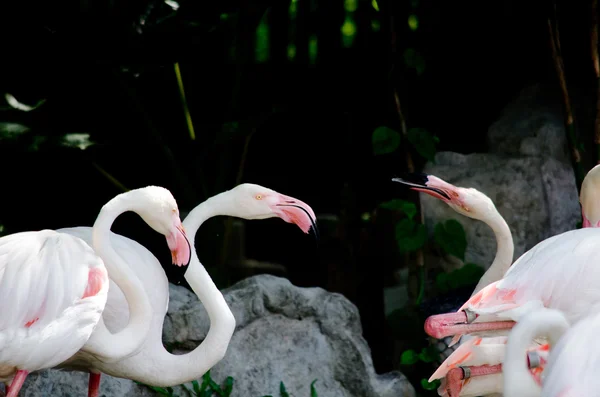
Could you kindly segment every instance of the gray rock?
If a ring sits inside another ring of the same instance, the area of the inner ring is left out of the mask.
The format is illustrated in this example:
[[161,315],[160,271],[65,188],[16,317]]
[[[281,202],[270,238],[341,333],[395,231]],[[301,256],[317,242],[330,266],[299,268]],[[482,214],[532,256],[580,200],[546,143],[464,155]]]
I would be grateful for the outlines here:
[[[66,397],[87,396],[89,374],[78,372],[71,372],[56,370],[48,370],[30,374],[27,378],[18,397],[40,397],[44,396],[61,397]],[[136,384],[130,380],[115,378],[107,375],[103,375],[100,387],[100,397],[147,397],[156,396],[156,393],[145,387]]]
[[[580,210],[574,176],[571,166],[552,158],[542,157],[511,157],[504,155],[485,153],[477,153],[466,155],[450,152],[440,152],[435,156],[436,164],[427,163],[425,172],[435,175],[456,186],[477,188],[491,198],[511,229],[515,246],[514,260],[543,239],[575,228],[580,216]],[[422,193],[420,197],[424,210],[426,227],[431,234],[436,223],[450,218],[458,220],[465,228],[468,243],[465,260],[488,268],[495,256],[496,244],[494,235],[490,228],[482,222],[465,217],[457,213],[441,201]]]
[[[267,275],[258,275],[242,281],[224,291],[224,295],[236,318],[237,326],[225,358],[211,370],[211,377],[220,384],[230,375],[234,378],[233,397],[259,397],[267,395],[278,396],[280,380],[284,382],[290,395],[296,397],[310,397],[310,383],[317,378],[316,386],[319,397],[413,397],[416,393],[405,377],[397,371],[379,375],[374,370],[369,348],[363,337],[358,310],[353,304],[340,294],[328,292],[320,288],[301,288],[294,286],[286,279]],[[195,296],[185,288],[170,284],[170,303],[164,327],[163,338],[166,346],[176,346],[174,353],[184,352],[194,349],[205,337],[209,328],[208,314]],[[21,396],[87,396],[87,374],[50,370],[28,376]],[[102,375],[101,396],[122,397],[151,396],[153,392],[128,380]],[[181,396],[188,395],[178,386],[174,394]]]
[[[318,379],[315,385],[320,397],[356,396],[365,397],[387,397],[414,396],[414,390],[403,375],[397,371],[378,376],[374,371],[369,348],[363,337],[358,310],[353,304],[340,294],[328,292],[320,288],[296,288],[287,279],[266,275],[260,275],[243,280],[225,291],[225,297],[236,318],[237,327],[225,358],[210,371],[213,378],[221,382],[229,375],[235,379],[233,397],[277,395],[280,381],[284,382],[289,393],[297,397],[310,396],[310,384],[314,379]],[[204,337],[208,329],[208,318],[200,303],[187,290],[171,285],[171,298],[182,293],[188,296],[185,304],[176,310],[170,305],[168,318],[165,325],[165,343],[174,342],[186,351],[194,348]]]
[[541,84],[537,84],[524,88],[514,100],[504,108],[500,117],[489,129],[488,134],[489,149],[491,153],[504,154],[520,156],[550,157],[558,160],[566,164],[570,162],[561,101],[559,92],[555,86],[549,86]]

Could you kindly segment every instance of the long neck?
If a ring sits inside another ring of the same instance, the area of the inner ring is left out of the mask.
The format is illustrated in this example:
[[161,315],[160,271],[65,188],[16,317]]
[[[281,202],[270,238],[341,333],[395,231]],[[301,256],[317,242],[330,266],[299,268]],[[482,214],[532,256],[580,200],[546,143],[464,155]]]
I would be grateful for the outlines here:
[[493,262],[481,278],[473,292],[472,296],[488,285],[503,278],[513,261],[514,245],[512,235],[509,227],[504,219],[494,207],[489,216],[484,221],[493,231],[496,237],[497,249]]
[[547,336],[551,347],[555,345],[568,328],[570,326],[562,313],[551,309],[541,309],[524,317],[513,329],[508,338],[503,366],[504,380],[504,395],[509,396],[534,397],[541,396],[541,388],[534,380],[528,368],[526,357],[526,351],[534,339],[543,335]]
[[130,205],[131,201],[127,201],[121,196],[117,196],[103,207],[93,226],[92,233],[93,248],[103,260],[111,280],[117,284],[124,294],[127,300],[129,308],[129,321],[126,327],[113,335],[106,327],[102,318],[86,344],[85,350],[97,355],[100,359],[111,360],[128,356],[136,352],[142,345],[150,329],[152,318],[152,308],[141,281],[117,252],[113,249],[110,239],[110,230],[113,223],[120,214],[127,211],[136,211]]
[[214,216],[223,215],[234,215],[231,209],[234,204],[228,194],[224,192],[205,201],[190,212],[183,222],[189,240],[193,247],[191,260],[188,269],[185,274],[185,278],[204,306],[210,319],[210,328],[206,337],[198,347],[191,352],[181,355],[174,355],[170,353],[161,345],[155,347],[156,361],[160,363],[161,368],[169,368],[178,370],[160,372],[161,376],[151,381],[152,385],[165,387],[185,383],[199,378],[223,358],[225,354],[236,325],[235,319],[223,296],[204,267],[200,262],[195,249],[194,238],[197,231],[204,221]]

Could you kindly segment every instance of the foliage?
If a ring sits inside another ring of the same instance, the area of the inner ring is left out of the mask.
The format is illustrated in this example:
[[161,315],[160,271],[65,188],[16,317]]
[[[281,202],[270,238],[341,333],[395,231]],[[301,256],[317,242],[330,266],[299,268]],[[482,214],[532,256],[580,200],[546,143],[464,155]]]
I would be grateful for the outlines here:
[[[434,162],[434,158],[436,151],[436,146],[439,142],[439,138],[423,128],[410,128],[407,132],[406,138],[416,151],[420,155],[429,161]],[[396,151],[399,147],[402,140],[402,135],[397,131],[385,126],[380,126],[375,129],[372,134],[372,150],[374,155],[381,155],[390,154]]]
[[393,152],[399,147],[401,140],[400,134],[396,131],[390,128],[384,126],[380,126],[373,131],[372,138],[372,143],[373,153],[376,155],[388,154]]
[[426,363],[431,363],[438,359],[440,353],[434,348],[436,347],[432,345],[427,347],[422,348],[421,352],[417,353],[414,349],[409,349],[403,352],[401,356],[401,364],[406,365],[412,365],[420,360]]
[[407,133],[407,138],[409,141],[415,148],[418,153],[429,161],[434,162],[434,158],[436,151],[436,144],[439,143],[439,137],[432,135],[429,131],[422,128],[410,128]]
[[420,76],[424,73],[425,67],[425,61],[423,57],[420,52],[419,52],[413,48],[406,48],[403,54],[405,65],[410,69],[414,69],[418,76]]
[[464,257],[467,245],[466,236],[464,229],[460,223],[452,218],[443,223],[436,224],[434,231],[434,237],[435,241],[446,253],[451,254],[464,261],[465,257]]
[[[186,392],[188,397],[212,397],[216,396],[221,397],[229,397],[232,393],[234,381],[233,377],[229,376],[226,378],[222,387],[217,384],[212,378],[209,370],[203,375],[201,385],[197,380],[191,381],[192,389],[183,384],[181,386]],[[136,381],[136,383],[155,391],[157,394],[172,397],[180,397],[175,395],[172,387],[168,387],[164,388],[147,385]],[[290,397],[283,382],[280,382],[280,388],[279,397]],[[316,389],[314,385],[317,381],[317,378],[311,382],[310,387],[311,397],[318,397]],[[274,397],[271,395],[266,395],[260,397]]]

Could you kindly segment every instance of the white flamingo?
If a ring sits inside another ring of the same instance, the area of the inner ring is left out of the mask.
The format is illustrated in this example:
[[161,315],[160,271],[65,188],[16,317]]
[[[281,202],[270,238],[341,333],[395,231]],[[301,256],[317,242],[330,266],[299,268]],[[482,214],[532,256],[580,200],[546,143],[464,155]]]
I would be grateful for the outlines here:
[[[162,344],[163,321],[168,307],[168,279],[158,260],[145,248],[134,241],[112,232],[110,238],[118,254],[123,257],[140,282],[146,289],[153,310],[151,331],[143,341],[143,347],[135,354],[115,362],[107,363],[87,353],[85,348],[60,366],[69,369],[90,371],[90,396],[97,396],[101,373],[142,382],[149,385],[163,387],[172,386],[198,379],[223,358],[235,328],[235,319],[222,295],[199,260],[194,247],[190,264],[185,274],[185,278],[206,309],[210,320],[210,329],[204,341],[192,352],[182,355],[175,355],[168,352]],[[307,204],[264,187],[246,183],[210,198],[193,209],[184,220],[183,224],[193,246],[196,232],[203,222],[211,217],[220,215],[251,219],[263,219],[277,217],[299,226],[303,232],[308,233],[312,227],[316,233],[315,214]],[[124,327],[130,315],[127,309],[127,303],[121,291],[111,284],[108,301],[103,316],[107,327],[114,333]],[[89,228],[80,227],[63,230],[90,242],[91,236]]]
[[514,245],[511,232],[505,220],[497,210],[492,200],[485,194],[473,188],[457,187],[435,176],[425,174],[413,173],[407,175],[403,178],[393,178],[392,180],[409,186],[414,190],[423,192],[441,200],[456,212],[467,217],[484,222],[491,228],[495,235],[497,246],[496,254],[492,263],[480,280],[473,291],[472,296],[491,283],[500,280],[512,264],[514,251]]
[[[596,396],[600,387],[600,379],[597,374],[600,369],[600,347],[597,343],[597,333],[600,328],[600,312],[594,312],[569,328],[569,323],[562,312],[550,309],[541,309],[522,318],[510,333],[506,349],[506,355],[504,367],[504,390],[507,397],[519,396],[528,397],[567,397]],[[547,336],[552,345],[544,373],[543,380],[534,381],[523,369],[523,348],[532,340],[543,335]]]
[[[116,275],[127,274],[120,270],[118,260],[111,254],[109,240],[103,237],[103,227],[110,228],[104,215],[119,202],[127,202],[127,210],[137,211],[151,227],[167,236],[167,240],[178,258],[189,258],[190,250],[181,227],[176,202],[166,189],[155,187],[147,187],[118,196],[105,205],[94,227],[93,249],[81,239],[63,232],[47,230],[16,233],[0,239],[0,380],[9,384],[7,397],[17,396],[28,372],[53,367],[68,359],[87,343],[92,351],[98,347],[97,342],[90,334],[94,331],[101,332],[101,315],[106,303],[109,286],[107,272]],[[107,349],[109,358],[119,358],[114,353],[130,354],[141,345],[142,341],[122,339],[115,335],[114,341],[120,344],[113,349]],[[140,319],[138,314],[134,330],[144,336],[149,330],[149,320]],[[120,278],[119,282],[124,290],[131,290],[126,281]]]

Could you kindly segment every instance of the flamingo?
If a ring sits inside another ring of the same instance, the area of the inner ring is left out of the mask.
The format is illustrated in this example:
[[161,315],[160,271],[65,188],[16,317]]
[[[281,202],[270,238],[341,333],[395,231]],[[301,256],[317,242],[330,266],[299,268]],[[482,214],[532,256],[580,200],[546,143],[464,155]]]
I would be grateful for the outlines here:
[[[467,380],[471,382],[470,389],[477,390],[479,396],[490,392],[500,393],[502,390],[502,382],[497,379],[493,382],[488,379],[468,379],[472,376],[484,375],[487,376],[501,371],[502,365],[498,365],[502,360],[506,339],[495,344],[482,344],[476,347],[469,345],[473,349],[469,355],[463,353],[459,355],[456,351],[446,359],[430,379],[435,379],[440,377],[446,375],[446,385],[448,390],[460,391],[461,396],[465,395],[460,387],[463,380]],[[588,174],[582,183],[582,187],[580,195],[580,201],[582,208],[583,224],[584,228],[597,227],[599,224],[600,211],[596,207],[593,197],[598,195],[600,168],[595,167]],[[489,354],[490,359],[482,368],[476,369],[470,366],[468,373],[460,372],[453,369],[460,365],[463,368],[470,365],[471,360],[475,357],[479,357],[479,363],[486,362],[482,358]],[[560,276],[560,266],[553,264],[551,268],[555,271],[546,272],[545,278],[548,280],[555,276],[554,282],[557,282]],[[525,253],[513,266],[520,262],[520,269],[516,275],[512,280],[516,280],[523,269],[528,266],[529,260],[522,261],[529,253]],[[535,278],[535,272],[529,272],[528,274],[540,289],[539,292],[543,293],[547,297],[550,293],[549,291],[543,292],[543,287],[539,278]],[[429,325],[426,321],[426,329],[438,320],[443,319],[443,316],[456,316],[457,312],[449,315],[433,316],[428,319]],[[478,314],[473,312],[469,312],[468,307],[465,313],[471,316],[466,323],[471,323]],[[491,323],[489,325],[496,325],[509,328],[515,323],[505,322],[499,322],[495,324]],[[564,304],[564,297],[554,302],[554,304]],[[495,372],[490,372],[489,363],[497,363],[493,367]],[[539,375],[539,371],[543,370],[543,363],[536,369]],[[537,251],[539,247],[537,245],[531,252]],[[499,296],[507,292],[499,290]],[[493,292],[487,296],[493,300]],[[458,380],[459,386],[451,384]],[[460,336],[455,336],[454,341],[455,343]],[[482,324],[475,323],[472,325],[476,327]],[[450,396],[459,395],[457,391],[455,395],[450,392]],[[488,385],[494,386],[486,390]],[[486,306],[485,302],[478,304]],[[528,302],[528,304],[536,304],[533,302]],[[546,257],[542,261],[550,259]],[[592,297],[592,301],[587,303],[594,303]],[[523,289],[524,284],[520,283]],[[567,251],[564,255],[569,255]],[[542,346],[547,348],[547,344]],[[449,373],[454,370],[454,374]],[[456,376],[457,372],[461,376]],[[551,243],[547,244],[548,248]],[[461,309],[466,308],[464,305]],[[536,258],[540,258],[539,254]],[[500,354],[495,356],[495,353]]]
[[600,190],[600,165],[596,165],[587,173],[582,183],[580,191],[580,202],[582,210],[582,225],[584,228],[589,227],[600,227],[600,206],[597,205],[598,197],[598,193]]
[[[210,320],[210,329],[204,341],[192,352],[182,355],[173,355],[166,350],[162,343],[163,322],[168,308],[169,294],[168,279],[158,260],[145,248],[136,242],[112,232],[110,238],[118,254],[122,257],[146,290],[152,307],[152,324],[150,332],[143,340],[142,348],[135,354],[115,362],[107,362],[87,353],[85,347],[70,359],[59,366],[66,369],[90,372],[90,397],[97,397],[101,373],[134,380],[153,386],[164,387],[172,386],[198,379],[223,358],[235,328],[235,319],[222,295],[199,260],[195,248],[192,251],[191,261],[185,274],[185,278],[206,309]],[[196,232],[204,221],[214,216],[232,216],[247,219],[262,219],[278,217],[289,223],[296,224],[306,234],[312,229],[317,234],[314,211],[308,205],[299,200],[258,185],[245,183],[210,198],[193,209],[182,222],[193,247]],[[116,332],[125,326],[129,315],[123,293],[111,284],[107,304],[103,315],[105,324],[111,331]],[[78,227],[62,230],[82,238],[89,243],[92,237],[90,228]]]
[[471,296],[473,296],[483,288],[493,282],[501,279],[509,268],[513,260],[514,246],[511,232],[505,220],[497,210],[492,200],[485,194],[473,188],[457,187],[435,176],[425,174],[413,173],[407,175],[403,178],[393,178],[392,180],[411,187],[412,190],[423,192],[441,200],[458,213],[473,219],[482,221],[488,225],[494,233],[497,245],[497,250],[493,261],[476,286]]
[[[565,397],[596,396],[600,387],[600,379],[597,374],[600,369],[600,348],[596,342],[597,332],[600,327],[600,312],[594,312],[570,327],[568,321],[562,312],[550,309],[542,309],[526,316],[515,326],[508,338],[504,368],[504,388],[506,396],[541,397]],[[523,369],[523,348],[527,342],[543,334],[547,335],[552,345],[545,371],[543,381],[534,381]]]
[[[167,236],[167,241],[178,264],[186,264],[190,255],[190,247],[181,225],[176,202],[166,188],[148,187],[119,195],[104,206],[94,227],[93,247],[78,237],[60,231],[44,230],[36,232],[21,232],[0,238],[0,380],[9,384],[7,397],[16,397],[28,373],[56,366],[68,359],[84,346],[89,344],[91,352],[98,348],[92,332],[102,332],[102,311],[105,307],[109,290],[108,273],[117,279],[121,287],[128,292],[133,288],[119,276],[127,273],[119,269],[119,258],[112,254],[109,241],[102,231],[103,227],[111,227],[106,215],[119,208],[135,211],[155,230]],[[120,345],[106,351],[109,360],[116,358],[113,353],[132,354],[143,342],[116,337],[112,340]],[[149,320],[141,319],[138,312],[133,329],[143,336],[149,331]],[[138,294],[138,301],[145,296]]]
[[[474,295],[487,285],[502,278],[512,263],[514,251],[514,244],[510,229],[490,198],[479,190],[472,188],[457,187],[433,175],[418,173],[410,173],[401,178],[393,178],[392,180],[408,186],[413,190],[423,192],[441,200],[456,212],[464,216],[484,222],[493,230],[496,239],[497,250],[492,264],[480,279],[471,296]],[[504,347],[501,340],[495,339],[484,340],[477,338],[452,353],[431,377],[429,381],[443,377],[449,376],[439,390],[445,390],[446,383],[456,389],[456,385],[462,385],[462,380],[477,376],[476,380],[471,382],[469,387],[461,391],[461,395],[468,395],[473,388],[476,394],[481,388],[496,389],[502,379],[491,375],[499,372],[499,366],[482,366],[486,361],[486,356],[493,363],[498,356],[499,342]],[[456,368],[460,365],[461,369]]]

